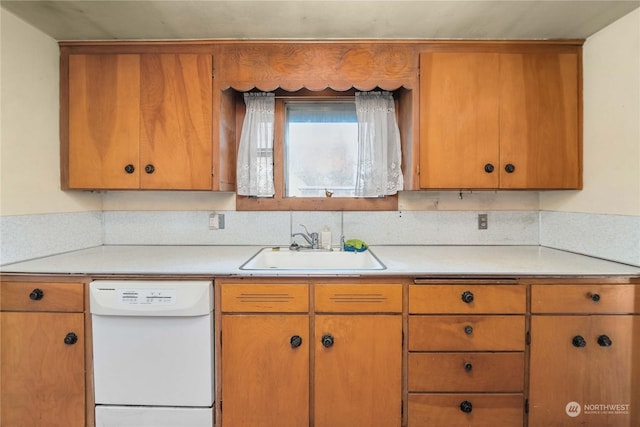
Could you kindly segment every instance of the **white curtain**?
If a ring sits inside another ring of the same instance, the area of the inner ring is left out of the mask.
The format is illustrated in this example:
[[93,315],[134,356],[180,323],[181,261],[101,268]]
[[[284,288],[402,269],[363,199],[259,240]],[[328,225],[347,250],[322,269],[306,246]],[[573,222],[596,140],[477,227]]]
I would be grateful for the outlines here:
[[274,114],[275,98],[273,93],[244,93],[244,99],[246,106],[246,113],[242,128],[237,161],[237,194],[246,196],[269,197],[274,195],[273,165],[274,161]]
[[401,168],[400,134],[396,119],[394,102],[391,92],[357,92],[355,99],[358,124],[358,166],[355,193],[357,197],[381,197],[394,194],[403,189],[403,178]]

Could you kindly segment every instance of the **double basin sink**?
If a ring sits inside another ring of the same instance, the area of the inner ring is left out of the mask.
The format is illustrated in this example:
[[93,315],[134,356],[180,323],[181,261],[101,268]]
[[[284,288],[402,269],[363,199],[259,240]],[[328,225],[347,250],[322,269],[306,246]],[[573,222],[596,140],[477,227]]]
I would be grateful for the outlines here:
[[241,270],[352,270],[383,270],[387,267],[368,249],[362,252],[354,252],[334,250],[291,250],[286,247],[268,247],[260,250],[240,267]]

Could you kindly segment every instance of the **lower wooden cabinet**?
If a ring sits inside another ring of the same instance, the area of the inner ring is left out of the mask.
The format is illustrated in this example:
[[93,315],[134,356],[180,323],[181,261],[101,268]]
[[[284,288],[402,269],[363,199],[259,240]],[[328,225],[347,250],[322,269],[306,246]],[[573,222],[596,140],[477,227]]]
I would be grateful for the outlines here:
[[8,281],[2,279],[0,291],[1,297],[0,329],[1,367],[0,425],[15,427],[51,426],[70,427],[85,427],[85,357],[84,346],[85,338],[83,304],[83,283],[20,282]]
[[309,352],[310,344],[308,315],[265,314],[247,315],[222,315],[222,379],[223,401],[222,421],[224,426],[254,426],[295,427],[309,425]]
[[400,427],[402,423],[402,288],[402,283],[371,283],[365,279],[360,282],[309,283],[261,280],[249,281],[228,279],[215,282],[220,288],[222,316],[221,339],[221,426],[298,427],[312,425],[316,427]]
[[628,284],[580,284],[558,285],[551,284],[531,286],[532,312],[531,323],[529,427],[580,426],[599,427],[603,426],[628,427],[640,425],[640,286]]
[[402,319],[401,315],[384,315],[351,314],[347,315],[315,315],[314,400],[314,413],[315,427],[339,427],[370,426],[389,427],[401,425]]

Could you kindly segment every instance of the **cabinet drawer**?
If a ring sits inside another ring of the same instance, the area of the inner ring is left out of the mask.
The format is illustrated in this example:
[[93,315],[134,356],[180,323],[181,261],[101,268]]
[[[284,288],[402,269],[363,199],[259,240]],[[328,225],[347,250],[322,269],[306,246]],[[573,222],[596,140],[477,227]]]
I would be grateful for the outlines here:
[[0,295],[1,310],[6,311],[34,311],[83,312],[84,304],[84,285],[80,283],[29,282],[17,282],[3,281],[0,286]]
[[531,292],[531,312],[536,313],[640,313],[640,287],[632,284],[578,284],[574,285],[532,285]]
[[[461,427],[511,427],[522,426],[524,421],[524,399],[522,394],[414,394],[410,393],[408,399],[408,427],[434,426]],[[470,412],[463,412],[463,407]]]
[[409,316],[408,333],[409,351],[523,351],[525,346],[525,321],[524,316]]
[[221,307],[223,312],[307,312],[309,308],[309,294],[308,285],[304,284],[278,285],[279,284],[223,284],[221,287]]
[[314,293],[315,299],[314,303],[316,312],[369,312],[402,313],[402,284],[377,284],[373,285],[363,284],[316,284]]
[[509,314],[526,313],[526,288],[522,285],[501,285],[447,284],[439,285],[409,285],[409,313],[439,314]]
[[423,391],[446,392],[464,391],[468,392],[479,391],[514,392],[522,392],[524,385],[524,353],[410,353],[408,357],[408,383],[409,391]]

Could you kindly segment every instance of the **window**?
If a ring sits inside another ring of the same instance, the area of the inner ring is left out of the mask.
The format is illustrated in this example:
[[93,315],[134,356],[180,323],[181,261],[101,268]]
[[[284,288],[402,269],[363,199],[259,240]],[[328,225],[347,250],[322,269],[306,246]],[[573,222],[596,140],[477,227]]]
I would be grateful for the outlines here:
[[[356,115],[355,90],[340,92],[329,90],[314,92],[303,89],[295,93],[280,91],[275,92],[273,159],[274,196],[267,197],[236,196],[236,210],[397,210],[397,195],[382,197],[355,197],[358,154],[358,124]],[[238,141],[244,113],[242,97],[237,97],[240,117],[236,120]]]
[[284,136],[285,174],[285,197],[325,197],[330,194],[334,197],[355,197],[356,172],[358,157],[358,127],[354,100],[352,99],[339,102],[304,102],[295,101],[285,102],[285,132]]

